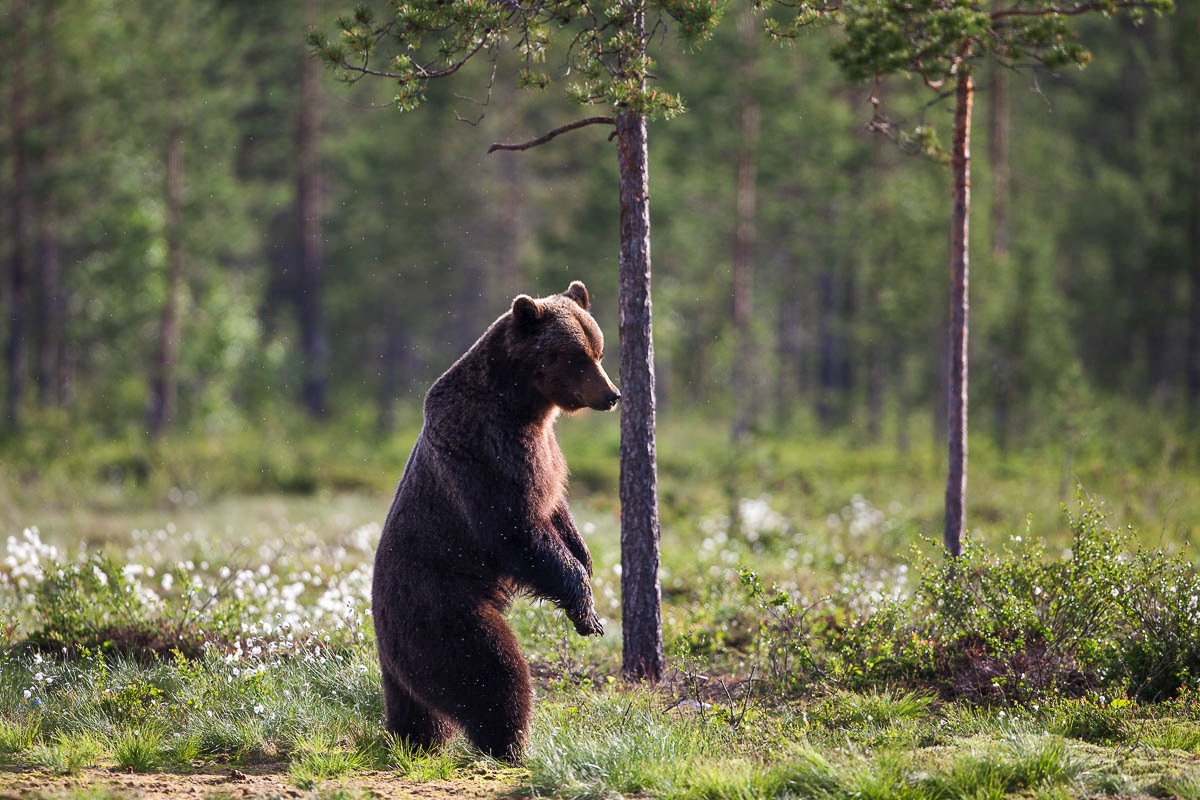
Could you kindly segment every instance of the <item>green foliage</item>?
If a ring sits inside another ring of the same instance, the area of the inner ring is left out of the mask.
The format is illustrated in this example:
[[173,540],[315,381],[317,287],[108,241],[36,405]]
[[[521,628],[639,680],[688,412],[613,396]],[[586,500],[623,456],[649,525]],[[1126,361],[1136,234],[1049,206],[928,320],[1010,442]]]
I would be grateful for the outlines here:
[[938,88],[977,58],[996,58],[1007,64],[1033,61],[1050,68],[1087,64],[1091,57],[1069,20],[1077,13],[1088,10],[1110,15],[1126,10],[1139,18],[1147,10],[1162,12],[1173,10],[1173,0],[1111,0],[1079,7],[1069,14],[1053,2],[999,6],[979,0],[922,0],[916,3],[887,0],[851,0],[841,8],[846,39],[832,50],[833,57],[853,80],[898,73],[914,74]]
[[[581,105],[602,105],[612,112],[631,111],[648,118],[673,116],[684,110],[681,98],[645,84],[655,65],[648,55],[646,36],[636,33],[635,18],[648,14],[647,31],[670,20],[685,44],[694,48],[710,36],[724,12],[725,0],[663,0],[653,3],[632,3],[610,0],[596,4],[571,0],[542,3],[497,4],[465,0],[412,0],[394,5],[388,19],[380,24],[369,7],[361,5],[352,16],[338,18],[339,38],[335,42],[319,30],[311,30],[307,39],[317,54],[349,83],[370,76],[390,79],[398,86],[393,102],[399,110],[413,110],[425,100],[429,81],[456,73],[481,52],[495,62],[502,44],[513,39],[524,66],[518,72],[521,87],[547,88],[551,75],[535,65],[543,63],[556,37],[570,41],[570,80],[565,94]],[[376,52],[390,43],[392,54],[383,59]],[[373,66],[383,60],[387,67]]]

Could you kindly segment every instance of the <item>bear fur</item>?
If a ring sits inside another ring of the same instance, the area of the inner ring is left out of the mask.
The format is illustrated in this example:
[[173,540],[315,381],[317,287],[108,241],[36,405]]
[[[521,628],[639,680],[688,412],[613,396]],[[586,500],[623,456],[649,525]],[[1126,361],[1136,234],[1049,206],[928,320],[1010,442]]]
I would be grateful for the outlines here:
[[374,624],[381,667],[387,729],[417,748],[433,748],[449,740],[459,728],[481,752],[511,762],[522,756],[531,715],[532,692],[529,670],[518,642],[503,617],[515,593],[524,591],[562,607],[580,635],[602,635],[590,588],[591,558],[566,503],[567,467],[556,438],[554,423],[560,410],[613,409],[621,395],[602,369],[603,337],[590,313],[587,289],[576,280],[563,294],[537,300],[523,294],[427,392],[423,424],[399,483],[376,553],[372,591]]

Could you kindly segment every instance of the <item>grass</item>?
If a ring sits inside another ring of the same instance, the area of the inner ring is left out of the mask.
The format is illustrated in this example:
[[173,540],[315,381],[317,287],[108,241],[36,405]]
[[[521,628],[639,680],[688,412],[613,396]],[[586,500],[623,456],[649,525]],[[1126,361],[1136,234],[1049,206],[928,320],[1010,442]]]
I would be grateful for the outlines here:
[[[710,426],[664,424],[659,445],[662,496],[664,632],[673,672],[661,688],[627,687],[620,680],[619,534],[615,503],[616,427],[597,415],[559,424],[575,481],[573,509],[594,554],[596,603],[610,633],[598,640],[577,638],[559,611],[523,600],[508,615],[539,675],[528,762],[517,771],[489,762],[460,741],[438,753],[415,752],[383,732],[379,677],[367,604],[373,542],[408,445],[398,440],[375,453],[313,440],[296,449],[328,462],[304,472],[280,446],[259,453],[274,475],[291,475],[291,494],[231,494],[256,461],[250,441],[232,443],[225,463],[211,444],[109,445],[87,460],[79,451],[30,478],[19,456],[0,469],[0,518],[14,532],[0,569],[0,766],[74,777],[96,769],[178,774],[201,768],[275,765],[291,785],[314,796],[361,795],[355,783],[378,771],[412,782],[476,781],[500,791],[569,798],[877,798],[1199,796],[1200,619],[1185,599],[1200,589],[1185,554],[1200,528],[1199,472],[1186,453],[1158,461],[1139,451],[1123,469],[1101,441],[1074,453],[1077,475],[1113,504],[1094,518],[1086,495],[1072,522],[1061,513],[1062,458],[1050,451],[1000,454],[973,445],[971,557],[952,576],[927,536],[938,529],[941,486],[938,456],[826,439],[802,442],[763,437],[743,453],[728,453],[724,431]],[[1149,533],[1124,533],[1125,521]]]

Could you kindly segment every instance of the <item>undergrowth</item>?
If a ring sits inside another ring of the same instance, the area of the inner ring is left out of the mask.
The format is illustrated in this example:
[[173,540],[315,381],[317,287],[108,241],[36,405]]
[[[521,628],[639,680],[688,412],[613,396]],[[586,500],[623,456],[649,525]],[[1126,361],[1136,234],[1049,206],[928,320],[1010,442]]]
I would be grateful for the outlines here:
[[960,559],[915,549],[912,562],[919,579],[912,592],[862,609],[842,592],[804,603],[779,586],[766,587],[754,571],[740,573],[747,599],[758,609],[755,653],[770,691],[790,696],[821,684],[864,690],[881,686],[929,690],[944,699],[977,703],[1026,705],[1053,698],[1076,698],[1098,692],[1149,702],[1166,700],[1200,686],[1200,586],[1195,567],[1183,557],[1140,545],[1133,531],[1113,527],[1095,506],[1068,517],[1071,546],[1051,556],[1041,541],[1027,534],[1012,536],[999,553],[990,553],[968,541]]

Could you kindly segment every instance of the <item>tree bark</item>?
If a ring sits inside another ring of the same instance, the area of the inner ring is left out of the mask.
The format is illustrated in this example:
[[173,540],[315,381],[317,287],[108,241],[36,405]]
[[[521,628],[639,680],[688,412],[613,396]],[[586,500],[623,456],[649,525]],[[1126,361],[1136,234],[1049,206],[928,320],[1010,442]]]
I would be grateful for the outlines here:
[[[302,401],[310,416],[321,419],[326,413],[328,343],[322,320],[321,275],[324,258],[323,228],[321,214],[321,184],[318,148],[320,64],[305,53],[302,65],[300,101],[296,132],[297,159],[298,163],[297,198],[300,238],[300,263],[297,304],[303,368]],[[315,0],[306,0],[306,17],[314,25],[318,15]]]
[[[1200,161],[1194,160],[1192,166],[1190,201],[1190,219],[1188,225],[1188,269],[1190,288],[1189,318],[1187,342],[1187,390],[1190,410],[1194,424],[1200,425]],[[1198,143],[1193,149],[1200,159],[1200,133],[1193,129],[1191,134]]]
[[179,300],[182,272],[182,201],[183,179],[183,136],[181,123],[176,122],[171,127],[166,153],[166,203],[167,207],[166,232],[165,292],[159,326],[159,348],[153,370],[150,395],[148,427],[151,434],[157,436],[173,425],[177,416],[177,368],[180,337]]
[[[37,336],[36,377],[39,403],[44,406],[64,404],[66,400],[65,335],[65,306],[60,252],[56,193],[59,189],[57,140],[60,124],[55,106],[57,54],[46,53],[39,70],[41,99],[37,125],[44,131],[42,152],[37,164],[37,244],[34,270],[37,276]],[[47,47],[53,47],[58,11],[54,4],[42,5],[40,37]]]
[[13,172],[12,199],[12,248],[9,279],[9,334],[5,350],[5,361],[8,374],[6,425],[11,432],[21,428],[25,380],[27,342],[26,335],[28,263],[32,234],[31,196],[28,167],[27,56],[28,37],[26,27],[28,8],[26,0],[13,0],[11,11],[12,28],[8,56],[11,66],[10,122]]
[[738,21],[743,53],[739,69],[738,94],[739,132],[736,168],[735,223],[731,287],[735,350],[732,380],[735,407],[733,418],[732,437],[735,443],[743,441],[752,427],[756,413],[757,399],[756,394],[755,345],[753,327],[753,283],[755,248],[757,236],[756,223],[757,148],[759,131],[759,107],[754,91],[757,67],[754,46],[756,34],[755,16],[747,12]]
[[954,123],[950,159],[953,187],[953,204],[951,242],[951,288],[949,334],[948,425],[948,443],[949,459],[945,503],[944,545],[952,556],[959,557],[964,529],[967,467],[968,329],[969,295],[968,290],[969,264],[970,156],[970,131],[973,96],[972,76],[964,52],[959,62],[956,84]]
[[[616,119],[620,200],[619,324],[621,359],[621,456],[620,471],[623,652],[623,674],[627,680],[656,682],[662,678],[664,659],[662,638],[655,430],[655,384],[652,327],[648,152],[646,119],[632,110],[621,110]],[[645,12],[639,4],[633,15],[631,32],[645,53]],[[645,72],[635,75],[645,88]]]

